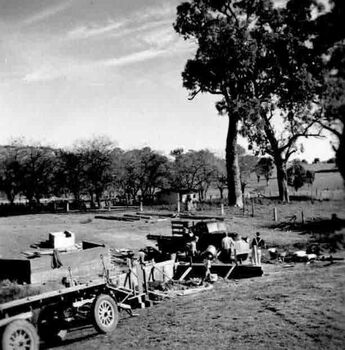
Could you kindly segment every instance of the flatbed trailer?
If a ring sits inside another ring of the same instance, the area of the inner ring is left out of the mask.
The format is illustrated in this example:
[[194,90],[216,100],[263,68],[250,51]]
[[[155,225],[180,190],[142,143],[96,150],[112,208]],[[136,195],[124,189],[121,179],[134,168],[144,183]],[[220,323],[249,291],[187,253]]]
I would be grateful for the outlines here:
[[137,316],[133,313],[133,309],[151,306],[156,300],[154,295],[147,289],[147,284],[150,280],[157,281],[173,278],[174,260],[169,260],[158,263],[134,264],[128,258],[128,271],[121,274],[110,275],[110,272],[103,263],[103,277],[95,277],[92,281],[76,284],[58,289],[0,304],[0,323],[1,349],[6,350],[22,349],[29,350],[38,350],[40,339],[46,342],[53,342],[63,339],[73,322],[84,321],[91,322],[99,333],[109,333],[115,330],[119,320],[119,311],[125,311],[132,316]]
[[39,340],[40,338],[46,341],[55,341],[64,336],[67,332],[68,325],[79,319],[90,320],[98,332],[103,333],[107,333],[111,332],[116,328],[119,318],[119,311],[123,310],[133,315],[130,301],[138,297],[132,290],[124,287],[119,287],[112,283],[110,279],[100,279],[95,281],[44,293],[37,295],[11,301],[0,305],[0,327],[2,336],[1,343],[2,350],[18,349],[35,350],[39,349]]

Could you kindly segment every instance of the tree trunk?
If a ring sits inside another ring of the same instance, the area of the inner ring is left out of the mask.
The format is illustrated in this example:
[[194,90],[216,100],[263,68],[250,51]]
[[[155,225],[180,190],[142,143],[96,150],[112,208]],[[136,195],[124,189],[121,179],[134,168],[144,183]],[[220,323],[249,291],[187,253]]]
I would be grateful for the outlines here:
[[227,172],[228,194],[228,200],[229,206],[235,206],[242,207],[243,205],[241,186],[240,179],[240,173],[238,161],[237,146],[237,133],[238,119],[229,117],[229,121],[227,138],[226,143],[226,164]]
[[275,162],[277,170],[277,178],[279,193],[279,199],[285,202],[289,202],[289,197],[287,183],[287,179],[286,168],[284,163],[282,160],[280,154],[278,158],[278,155],[275,159]]
[[6,195],[8,200],[9,200],[11,206],[13,206],[16,194],[15,196],[14,191],[10,190],[8,191],[6,191]]
[[220,192],[220,199],[221,199],[225,198],[223,196],[223,188],[222,187],[218,187],[218,188]]
[[339,140],[339,144],[338,148],[336,152],[336,163],[338,167],[340,173],[343,179],[345,185],[345,182],[345,138],[345,128],[344,126]]
[[101,207],[101,193],[97,191],[96,192],[96,202],[99,210]]
[[286,163],[287,159],[284,161],[282,157],[281,149],[278,144],[278,141],[275,136],[273,127],[272,126],[267,118],[266,112],[262,110],[262,118],[264,122],[264,129],[267,137],[272,149],[274,161],[276,166],[277,172],[277,178],[279,193],[279,199],[285,202],[289,202],[289,197],[287,184]]

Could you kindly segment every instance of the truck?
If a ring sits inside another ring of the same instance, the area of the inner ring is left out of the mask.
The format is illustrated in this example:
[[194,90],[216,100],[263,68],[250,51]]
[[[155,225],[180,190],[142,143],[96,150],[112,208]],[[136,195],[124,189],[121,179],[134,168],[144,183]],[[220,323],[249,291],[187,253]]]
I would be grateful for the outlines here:
[[223,238],[226,233],[231,237],[232,237],[237,247],[236,251],[238,256],[240,256],[242,260],[246,260],[250,253],[249,244],[246,238],[242,238],[235,232],[228,232],[224,221],[216,220],[172,220],[172,235],[147,235],[147,239],[155,241],[159,251],[165,255],[176,254],[183,258],[183,254],[188,250],[188,245],[192,240],[196,238],[196,247],[200,258],[209,246],[214,246],[218,252],[221,250],[221,243]]

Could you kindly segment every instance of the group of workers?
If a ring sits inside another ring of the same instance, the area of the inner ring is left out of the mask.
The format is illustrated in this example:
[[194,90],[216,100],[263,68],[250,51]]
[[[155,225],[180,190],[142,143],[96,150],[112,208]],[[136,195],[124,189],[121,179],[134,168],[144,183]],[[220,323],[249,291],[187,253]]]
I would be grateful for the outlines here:
[[[261,266],[262,249],[265,248],[265,243],[258,231],[255,236],[252,240],[250,244],[251,252],[251,257],[253,265]],[[225,233],[223,238],[221,242],[222,253],[225,254],[222,256],[228,260],[237,262],[237,256],[235,246],[235,242],[228,233]],[[204,280],[210,280],[211,272],[212,260],[216,257],[212,254],[206,252],[204,261],[205,273]]]
[[[235,261],[236,263],[238,256],[236,250],[236,246],[235,242],[230,236],[228,233],[225,233],[223,238],[221,242],[221,245],[222,251],[226,260]],[[261,249],[265,247],[265,243],[264,241],[261,237],[259,232],[257,232],[255,236],[252,240],[250,246],[250,247],[252,251],[252,261],[254,265],[261,265]]]

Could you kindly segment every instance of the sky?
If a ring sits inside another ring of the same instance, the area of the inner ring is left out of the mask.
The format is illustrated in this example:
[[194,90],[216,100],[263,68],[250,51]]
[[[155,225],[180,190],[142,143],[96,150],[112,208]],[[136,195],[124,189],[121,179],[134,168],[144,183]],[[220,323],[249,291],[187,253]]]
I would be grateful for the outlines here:
[[[12,138],[24,137],[29,140],[58,147],[69,147],[77,140],[103,135],[107,136],[122,148],[127,149],[147,146],[166,153],[175,148],[194,149],[209,149],[220,155],[224,154],[228,118],[219,116],[214,106],[215,96],[204,95],[188,101],[188,91],[182,87],[181,73],[188,58],[192,58],[196,47],[185,41],[174,32],[172,25],[176,15],[176,7],[182,0],[0,0],[0,144],[8,144]],[[326,160],[334,155],[329,139],[319,140],[309,140],[304,143],[305,153],[296,156],[310,160],[316,157]],[[245,146],[245,140],[239,141]]]

